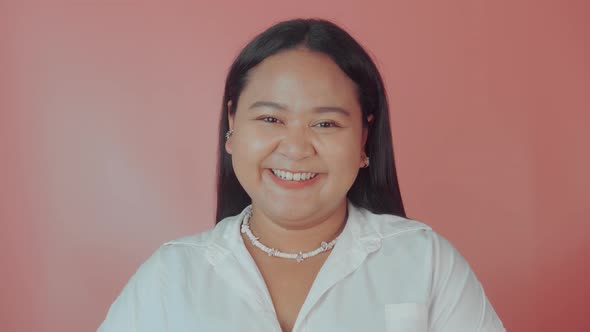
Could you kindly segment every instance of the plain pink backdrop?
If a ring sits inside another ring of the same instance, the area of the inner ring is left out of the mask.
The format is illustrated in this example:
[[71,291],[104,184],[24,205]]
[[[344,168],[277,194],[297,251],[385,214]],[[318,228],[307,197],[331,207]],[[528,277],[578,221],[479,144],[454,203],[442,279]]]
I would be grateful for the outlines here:
[[590,8],[585,1],[226,1],[94,1],[90,0],[42,2],[0,0],[0,249],[0,329],[4,331],[95,331],[112,301],[142,261],[165,241],[214,226],[214,183],[218,118],[225,74],[235,55],[255,34],[277,21],[298,17],[320,17],[330,19],[347,29],[373,54],[385,79],[390,99],[395,152],[402,194],[410,217],[425,222],[450,240],[470,262],[508,331],[587,331],[590,227],[586,221],[590,206],[589,108]]

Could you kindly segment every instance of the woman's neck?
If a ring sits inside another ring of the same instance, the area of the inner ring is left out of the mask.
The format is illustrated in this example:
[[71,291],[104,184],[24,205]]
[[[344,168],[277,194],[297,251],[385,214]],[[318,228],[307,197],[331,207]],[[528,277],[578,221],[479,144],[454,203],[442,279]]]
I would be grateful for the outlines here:
[[322,215],[311,216],[303,220],[294,221],[292,220],[287,221],[275,220],[269,218],[260,210],[253,206],[253,214],[250,220],[250,228],[253,234],[258,238],[260,242],[268,247],[276,249],[280,251],[293,253],[300,252],[306,252],[317,249],[322,241],[330,242],[336,238],[341,232],[345,225],[347,217],[347,202],[346,200],[334,210]]

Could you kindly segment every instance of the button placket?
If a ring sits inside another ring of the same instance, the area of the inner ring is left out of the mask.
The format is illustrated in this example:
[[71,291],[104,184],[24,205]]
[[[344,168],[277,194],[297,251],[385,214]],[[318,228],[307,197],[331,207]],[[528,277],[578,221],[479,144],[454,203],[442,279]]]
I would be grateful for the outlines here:
[[369,253],[375,252],[381,248],[381,240],[379,239],[371,239],[364,241],[365,243],[365,250]]

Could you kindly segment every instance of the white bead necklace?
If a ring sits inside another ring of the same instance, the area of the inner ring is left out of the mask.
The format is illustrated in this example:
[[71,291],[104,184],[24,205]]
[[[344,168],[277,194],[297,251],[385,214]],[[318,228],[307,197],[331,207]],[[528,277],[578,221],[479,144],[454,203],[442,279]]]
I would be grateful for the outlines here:
[[314,250],[305,253],[301,252],[297,253],[285,253],[278,250],[274,248],[270,248],[266,246],[260,242],[258,237],[254,236],[250,229],[249,219],[252,215],[252,207],[248,206],[246,210],[245,215],[242,222],[241,229],[241,233],[245,233],[253,245],[266,253],[270,256],[272,256],[290,259],[295,259],[298,263],[303,261],[303,260],[317,255],[320,253],[331,250],[335,245],[337,241],[337,238],[329,242],[322,241],[320,247]]

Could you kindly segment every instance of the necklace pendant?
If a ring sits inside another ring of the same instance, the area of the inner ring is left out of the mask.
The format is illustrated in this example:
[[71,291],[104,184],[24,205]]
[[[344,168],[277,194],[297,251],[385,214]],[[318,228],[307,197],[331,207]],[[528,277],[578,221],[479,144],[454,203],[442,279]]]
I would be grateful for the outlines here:
[[301,252],[299,252],[296,257],[296,260],[298,263],[303,261],[304,260],[303,255],[303,253]]

